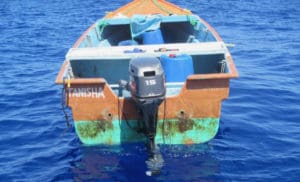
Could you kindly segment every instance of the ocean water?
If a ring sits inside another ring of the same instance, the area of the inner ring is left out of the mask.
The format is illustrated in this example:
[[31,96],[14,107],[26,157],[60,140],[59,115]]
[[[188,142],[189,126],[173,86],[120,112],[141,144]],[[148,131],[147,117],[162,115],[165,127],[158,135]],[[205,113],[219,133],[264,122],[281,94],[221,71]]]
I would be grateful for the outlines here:
[[300,31],[300,0],[253,0],[245,1],[235,0],[217,1],[175,0],[171,1],[198,14],[214,27],[226,43],[236,44],[230,49],[241,77],[231,81],[230,98],[223,102],[220,130],[215,138],[207,144],[183,146],[160,146],[160,150],[165,162],[160,175],[150,177],[145,175],[146,167],[146,150],[144,144],[128,144],[120,146],[108,146],[104,145],[89,147],[81,144],[72,128],[67,130],[66,122],[61,109],[61,87],[54,84],[55,77],[63,61],[65,54],[85,29],[104,14],[130,1],[127,0],[88,0],[84,1],[74,0],[26,0],[1,0],[0,5],[0,148],[0,181],[299,181],[300,173]]

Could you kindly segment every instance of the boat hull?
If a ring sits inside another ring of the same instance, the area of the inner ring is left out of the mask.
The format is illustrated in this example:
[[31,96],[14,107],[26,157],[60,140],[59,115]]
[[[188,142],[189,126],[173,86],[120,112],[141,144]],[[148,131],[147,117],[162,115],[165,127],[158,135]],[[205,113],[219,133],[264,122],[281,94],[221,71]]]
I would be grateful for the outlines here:
[[[105,120],[91,121],[75,121],[75,129],[78,136],[81,142],[88,145],[107,144],[119,144],[131,142],[137,142],[146,141],[146,137],[143,133],[143,127],[138,123],[141,121],[133,120],[124,120],[114,119],[110,121]],[[187,119],[177,118],[171,119],[162,119],[158,120],[157,131],[155,139],[155,143],[160,144],[186,144],[203,143],[207,142],[213,138],[216,134],[218,130],[219,126],[219,118],[191,118]]]
[[[67,103],[71,107],[75,124],[76,132],[83,143],[88,145],[105,144],[120,144],[126,142],[135,142],[145,140],[142,123],[139,118],[135,103],[131,98],[125,98],[117,97],[105,81],[100,79],[93,83],[87,84],[86,80],[82,83],[71,82],[66,90]],[[158,113],[158,123],[157,128],[156,143],[167,144],[190,144],[207,142],[215,136],[218,130],[221,107],[222,100],[228,97],[229,91],[229,79],[212,79],[208,80],[194,79],[190,78],[186,82],[179,94],[175,96],[169,97],[160,105]]]
[[[190,144],[207,142],[215,136],[219,127],[219,120],[221,113],[221,105],[223,100],[229,97],[229,80],[239,76],[232,58],[225,44],[215,30],[206,22],[199,17],[194,15],[189,11],[163,0],[135,0],[106,15],[85,31],[69,51],[56,79],[56,84],[62,84],[65,91],[66,106],[71,108],[76,132],[82,142],[87,145],[108,144],[118,144],[129,142],[145,141],[143,122],[140,121],[141,117],[135,101],[131,98],[131,94],[119,85],[119,80],[129,80],[128,69],[129,61],[135,57],[153,57],[160,58],[164,55],[171,57],[175,55],[186,54],[192,56],[191,66],[193,70],[183,82],[178,83],[166,82],[166,97],[158,108],[157,123],[155,141],[160,144]],[[140,36],[134,37],[132,22],[137,22],[135,15],[153,16],[158,14],[161,18],[161,29],[165,42],[161,41],[157,44],[144,46]],[[118,44],[123,41],[127,42],[135,39],[139,44],[134,46]],[[180,74],[176,67],[172,67],[172,75]]]

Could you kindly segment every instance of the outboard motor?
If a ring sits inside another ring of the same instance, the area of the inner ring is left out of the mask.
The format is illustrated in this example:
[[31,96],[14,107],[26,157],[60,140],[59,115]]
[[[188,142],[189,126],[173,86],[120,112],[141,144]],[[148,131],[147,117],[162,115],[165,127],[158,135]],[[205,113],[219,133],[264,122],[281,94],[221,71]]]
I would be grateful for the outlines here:
[[153,156],[155,152],[155,138],[156,134],[157,120],[158,110],[159,106],[165,98],[165,93],[166,93],[164,73],[160,60],[155,57],[141,57],[137,58],[133,58],[130,62],[129,69],[130,76],[130,80],[129,85],[132,97],[136,103],[145,127],[145,134],[147,138],[148,145],[150,152],[151,156]]

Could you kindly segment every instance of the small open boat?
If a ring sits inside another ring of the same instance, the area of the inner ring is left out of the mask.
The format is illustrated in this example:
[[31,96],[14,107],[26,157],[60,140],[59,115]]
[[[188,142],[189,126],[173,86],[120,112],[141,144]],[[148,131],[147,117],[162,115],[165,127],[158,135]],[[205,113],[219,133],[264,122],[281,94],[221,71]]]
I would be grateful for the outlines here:
[[226,99],[229,94],[229,82],[231,78],[237,78],[238,74],[231,56],[226,45],[212,27],[202,19],[188,10],[179,7],[163,0],[136,0],[108,14],[94,23],[89,29],[85,31],[75,44],[68,52],[56,80],[56,84],[63,84],[66,105],[70,107],[72,111],[76,133],[84,144],[119,144],[125,142],[147,141],[151,150],[155,148],[155,144],[189,144],[206,142],[212,139],[218,131],[222,100]]

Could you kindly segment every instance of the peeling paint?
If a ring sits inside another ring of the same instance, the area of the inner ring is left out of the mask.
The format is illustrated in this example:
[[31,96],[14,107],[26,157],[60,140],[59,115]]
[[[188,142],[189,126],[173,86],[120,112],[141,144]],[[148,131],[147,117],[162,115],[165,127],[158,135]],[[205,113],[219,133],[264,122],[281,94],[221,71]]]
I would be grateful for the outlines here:
[[179,132],[183,133],[184,132],[188,130],[192,130],[194,125],[194,124],[193,120],[187,117],[186,116],[185,112],[184,111],[180,111],[180,113],[178,119],[178,126]]

